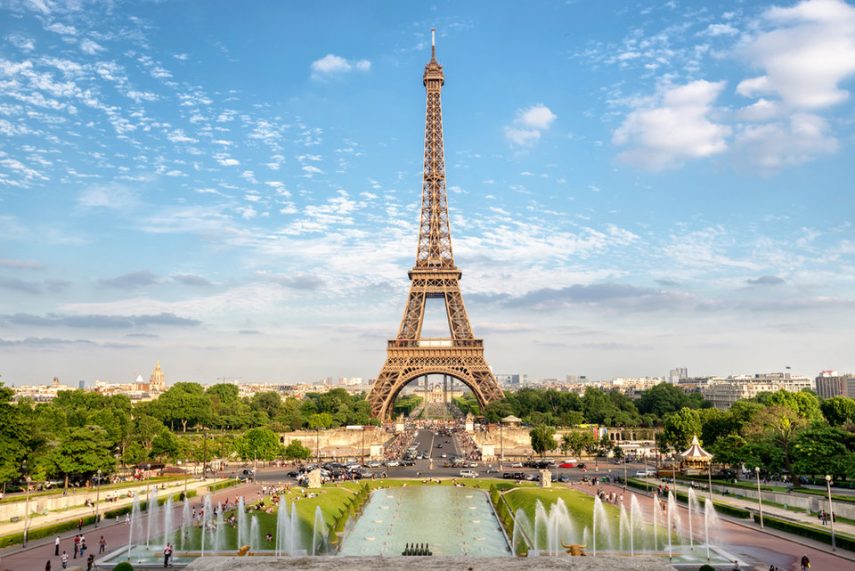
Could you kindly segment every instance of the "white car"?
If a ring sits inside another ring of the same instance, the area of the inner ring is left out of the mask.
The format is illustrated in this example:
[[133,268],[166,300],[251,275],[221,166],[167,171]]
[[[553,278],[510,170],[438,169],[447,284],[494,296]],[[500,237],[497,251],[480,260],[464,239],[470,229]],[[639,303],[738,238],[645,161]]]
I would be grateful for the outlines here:
[[391,460],[386,462],[386,466],[389,467],[396,467],[400,466],[400,463],[396,460]]
[[476,478],[478,474],[475,471],[471,470],[461,470],[460,474],[459,472],[460,477],[465,478]]
[[656,476],[656,471],[651,469],[647,469],[645,470],[637,471],[635,474],[636,477],[651,477]]

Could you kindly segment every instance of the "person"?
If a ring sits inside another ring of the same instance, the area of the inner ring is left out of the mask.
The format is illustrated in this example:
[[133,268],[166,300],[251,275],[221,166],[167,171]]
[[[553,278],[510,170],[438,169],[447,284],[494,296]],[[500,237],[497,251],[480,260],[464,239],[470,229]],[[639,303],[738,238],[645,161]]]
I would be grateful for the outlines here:
[[81,531],[82,531],[83,525],[83,520],[81,517],[78,521],[78,530]]
[[85,551],[87,550],[87,546],[84,538],[81,535],[80,550],[80,556],[82,559],[85,555]]
[[806,570],[810,568],[810,561],[807,555],[805,553],[802,557],[800,562],[802,571],[808,571]]
[[61,565],[63,569],[66,569],[68,565],[68,555],[66,551],[62,551],[61,561]]
[[78,555],[79,551],[80,543],[79,535],[78,535],[74,537],[73,548],[73,558],[76,559]]
[[54,546],[55,544],[54,556],[59,556],[60,554],[60,538],[57,534],[55,541]]
[[171,543],[168,543],[164,549],[164,562],[163,567],[166,568],[169,566],[169,559],[171,558],[172,554],[172,547]]
[[92,571],[92,569],[94,565],[95,556],[94,554],[90,554],[87,559],[87,571]]
[[99,554],[101,554],[105,553],[106,545],[106,540],[103,535],[100,537],[99,544]]

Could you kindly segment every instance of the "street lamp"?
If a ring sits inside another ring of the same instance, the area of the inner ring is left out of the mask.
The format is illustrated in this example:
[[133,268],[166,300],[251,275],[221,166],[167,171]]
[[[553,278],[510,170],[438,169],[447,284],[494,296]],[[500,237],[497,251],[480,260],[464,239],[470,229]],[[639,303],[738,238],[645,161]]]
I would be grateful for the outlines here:
[[22,466],[22,471],[25,472],[26,499],[25,510],[25,523],[24,532],[23,547],[27,547],[28,537],[28,533],[30,521],[29,496],[31,478],[27,471],[27,461],[23,459]]
[[762,505],[762,496],[761,492],[759,476],[760,472],[760,468],[755,466],[756,482],[757,482],[758,500],[759,507],[760,523],[761,528],[764,528],[763,512]]
[[95,514],[95,527],[97,528],[99,525],[99,510],[100,492],[101,478],[102,470],[98,468],[97,474],[96,491]]
[[827,485],[828,498],[829,504],[829,514],[831,526],[832,547],[832,551],[836,551],[836,544],[834,516],[831,491],[830,487],[832,478],[830,475],[826,475],[825,477]]

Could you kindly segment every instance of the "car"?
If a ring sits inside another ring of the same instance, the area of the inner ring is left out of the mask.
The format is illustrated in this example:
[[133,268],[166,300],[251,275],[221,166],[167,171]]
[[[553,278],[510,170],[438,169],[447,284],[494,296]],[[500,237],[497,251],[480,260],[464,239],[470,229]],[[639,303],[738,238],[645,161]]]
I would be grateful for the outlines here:
[[560,464],[559,463],[558,468],[567,469],[574,468],[576,467],[576,463],[572,462],[564,462]]
[[537,473],[530,473],[525,475],[525,480],[534,482],[535,481],[539,481],[541,476]]
[[523,480],[526,478],[526,474],[523,472],[517,472],[513,473],[513,479],[518,480]]
[[366,464],[367,467],[370,468],[375,469],[381,467],[381,463],[376,461],[371,461]]
[[490,466],[484,471],[488,474],[497,474],[500,472],[499,471],[496,467]]
[[254,471],[250,469],[243,469],[237,476],[238,480],[242,482],[247,481],[252,481],[254,478]]
[[447,458],[447,454],[445,453],[444,453],[439,456],[442,458]]
[[411,459],[406,459],[401,462],[401,466],[415,466],[415,461]]
[[478,474],[474,471],[473,470],[465,469],[466,470],[461,470],[459,474],[461,478],[476,478]]
[[656,476],[656,471],[652,469],[644,469],[646,470],[641,470],[636,472],[635,475],[637,477],[651,477]]
[[468,465],[469,468],[474,468],[478,467],[478,463],[476,462],[470,462]]
[[517,462],[510,464],[510,467],[513,468],[522,468],[523,466],[524,465],[520,462]]
[[565,474],[561,474],[556,480],[559,482],[564,483],[569,482],[571,481],[569,476]]
[[396,467],[400,466],[400,462],[399,462],[396,460],[390,460],[385,463],[385,465],[388,467]]
[[513,479],[513,474],[508,472],[504,472],[502,475],[502,478],[505,479]]
[[580,463],[575,466],[579,469],[584,469],[586,468],[586,464],[584,463]]

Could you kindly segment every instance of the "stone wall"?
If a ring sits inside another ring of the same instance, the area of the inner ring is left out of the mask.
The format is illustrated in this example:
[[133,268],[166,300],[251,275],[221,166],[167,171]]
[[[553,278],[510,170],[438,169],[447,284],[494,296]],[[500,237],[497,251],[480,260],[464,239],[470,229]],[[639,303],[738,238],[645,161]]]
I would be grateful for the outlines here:
[[373,452],[377,452],[380,446],[378,459],[382,459],[382,447],[395,435],[379,427],[365,427],[363,440],[363,430],[349,430],[345,428],[317,431],[299,431],[280,433],[280,443],[286,446],[293,440],[297,440],[312,451],[313,457],[318,446],[322,457],[331,458],[360,457],[363,453],[363,443],[365,458],[374,458]]

